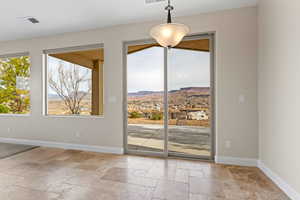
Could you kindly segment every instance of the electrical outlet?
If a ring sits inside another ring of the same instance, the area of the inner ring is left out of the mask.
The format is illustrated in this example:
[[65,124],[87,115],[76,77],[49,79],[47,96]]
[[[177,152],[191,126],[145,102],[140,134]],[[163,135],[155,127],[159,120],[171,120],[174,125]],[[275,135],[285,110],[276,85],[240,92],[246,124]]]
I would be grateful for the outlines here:
[[242,104],[245,102],[245,95],[241,94],[240,96],[239,94],[238,101],[241,105]]
[[7,132],[10,133],[11,132],[11,128],[7,128]]
[[227,148],[231,148],[231,141],[230,140],[226,140],[225,143],[225,147]]

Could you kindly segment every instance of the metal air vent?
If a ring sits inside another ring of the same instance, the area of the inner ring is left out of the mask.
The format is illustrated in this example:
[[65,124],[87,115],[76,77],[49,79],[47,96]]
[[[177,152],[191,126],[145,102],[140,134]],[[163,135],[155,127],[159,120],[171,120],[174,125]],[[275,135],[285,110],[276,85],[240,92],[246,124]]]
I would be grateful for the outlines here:
[[147,4],[149,4],[156,3],[163,2],[166,0],[145,0],[146,5]]
[[39,22],[36,18],[32,17],[28,18],[27,19],[27,20],[34,24],[40,23]]

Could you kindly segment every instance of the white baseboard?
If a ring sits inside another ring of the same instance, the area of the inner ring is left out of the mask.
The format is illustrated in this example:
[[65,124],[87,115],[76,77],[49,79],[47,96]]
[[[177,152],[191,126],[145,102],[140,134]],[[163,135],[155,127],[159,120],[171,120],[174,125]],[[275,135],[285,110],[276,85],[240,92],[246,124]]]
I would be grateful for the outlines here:
[[215,162],[221,164],[237,165],[240,166],[251,166],[256,167],[257,165],[257,159],[244,158],[234,157],[217,156],[215,156]]
[[122,154],[124,153],[124,149],[122,148],[110,147],[100,146],[90,145],[74,144],[68,143],[52,142],[48,141],[32,140],[23,139],[7,138],[1,138],[0,136],[0,142],[6,143],[19,144],[29,145],[36,146],[49,147],[67,149],[78,150],[96,152],[103,153]]
[[269,168],[261,161],[259,159],[258,164],[258,168],[264,172],[278,187],[282,190],[293,200],[300,200],[300,194],[295,190],[285,181],[279,176],[275,173]]

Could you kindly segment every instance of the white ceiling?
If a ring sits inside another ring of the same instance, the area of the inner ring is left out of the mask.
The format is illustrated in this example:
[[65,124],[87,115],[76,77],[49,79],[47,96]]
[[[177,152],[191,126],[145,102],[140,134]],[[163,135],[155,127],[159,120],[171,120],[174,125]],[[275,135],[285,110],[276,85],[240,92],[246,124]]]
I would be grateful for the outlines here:
[[[0,40],[11,40],[23,38],[28,38],[61,33],[79,31],[98,28],[107,26],[152,20],[160,19],[164,19],[166,15],[164,9],[166,2],[155,3],[151,4],[145,4],[145,0],[1,0],[0,25]],[[171,2],[175,7],[174,16],[184,16],[219,10],[242,7],[255,5],[257,0],[172,0]],[[28,16],[33,16],[41,22],[38,24],[32,24],[22,18]]]

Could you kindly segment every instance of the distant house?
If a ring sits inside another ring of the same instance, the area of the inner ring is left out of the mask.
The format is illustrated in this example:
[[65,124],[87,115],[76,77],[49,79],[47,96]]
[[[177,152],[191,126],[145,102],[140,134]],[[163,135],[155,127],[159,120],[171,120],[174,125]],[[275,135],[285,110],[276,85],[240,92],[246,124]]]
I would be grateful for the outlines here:
[[188,118],[188,119],[193,120],[208,120],[209,117],[208,116],[206,112],[204,111],[196,111],[194,112],[190,112],[187,114]]
[[159,104],[155,104],[154,106],[154,110],[156,110],[160,111],[161,110],[161,106]]

